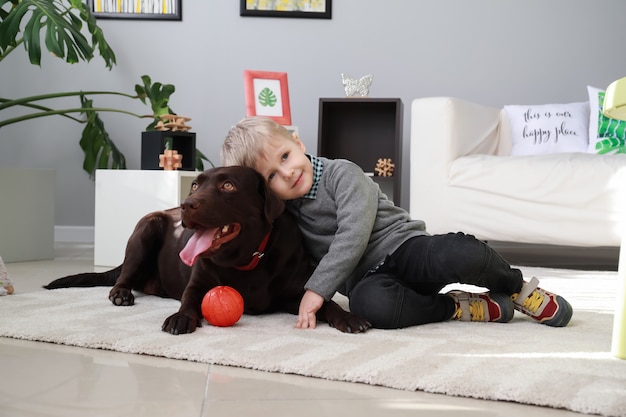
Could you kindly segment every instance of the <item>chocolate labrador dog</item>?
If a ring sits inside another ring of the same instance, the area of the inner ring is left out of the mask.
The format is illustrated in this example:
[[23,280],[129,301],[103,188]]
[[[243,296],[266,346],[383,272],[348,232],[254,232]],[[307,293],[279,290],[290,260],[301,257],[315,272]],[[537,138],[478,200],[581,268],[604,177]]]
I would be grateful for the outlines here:
[[[119,267],[103,273],[86,273],[60,278],[47,285],[47,289],[82,286],[113,286],[109,294],[112,303],[119,306],[134,305],[133,289],[148,294],[181,300],[180,310],[165,320],[161,330],[177,335],[192,332],[202,324],[201,303],[205,293],[213,287],[222,285],[231,286],[241,293],[244,300],[244,313],[253,315],[282,311],[297,314],[304,287],[312,272],[312,265],[304,249],[300,232],[293,218],[285,211],[283,202],[271,192],[260,175],[252,169],[243,167],[221,167],[208,170],[200,174],[193,183],[189,194],[180,207],[148,214],[139,221],[128,242],[123,263]],[[371,326],[367,321],[343,309],[333,301],[329,301],[317,312],[317,318],[344,332],[356,333],[365,331]]]

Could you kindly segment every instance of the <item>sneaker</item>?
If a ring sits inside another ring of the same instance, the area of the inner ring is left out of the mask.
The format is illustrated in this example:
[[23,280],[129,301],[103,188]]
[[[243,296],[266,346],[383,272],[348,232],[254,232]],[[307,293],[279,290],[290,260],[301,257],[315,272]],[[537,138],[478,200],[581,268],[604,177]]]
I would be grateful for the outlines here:
[[453,298],[456,304],[456,311],[452,318],[457,320],[466,321],[495,322],[499,322],[503,323],[511,320],[514,314],[514,310],[513,303],[508,295],[497,293],[478,293],[478,294],[455,290],[445,294]]
[[512,298],[515,309],[529,316],[543,324],[554,327],[563,327],[568,324],[573,314],[573,310],[570,304],[562,297],[544,290],[538,287],[539,281],[535,276],[529,282],[525,282],[519,294],[513,294]]

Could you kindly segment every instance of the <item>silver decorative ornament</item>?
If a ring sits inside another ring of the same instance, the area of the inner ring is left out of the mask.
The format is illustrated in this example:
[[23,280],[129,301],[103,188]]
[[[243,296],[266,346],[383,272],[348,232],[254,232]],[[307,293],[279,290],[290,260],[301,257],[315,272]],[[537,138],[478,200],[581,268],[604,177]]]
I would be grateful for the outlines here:
[[368,96],[369,92],[369,88],[373,80],[373,76],[371,74],[363,76],[359,79],[352,78],[351,76],[342,73],[341,75],[344,88],[347,97],[358,95],[364,97]]

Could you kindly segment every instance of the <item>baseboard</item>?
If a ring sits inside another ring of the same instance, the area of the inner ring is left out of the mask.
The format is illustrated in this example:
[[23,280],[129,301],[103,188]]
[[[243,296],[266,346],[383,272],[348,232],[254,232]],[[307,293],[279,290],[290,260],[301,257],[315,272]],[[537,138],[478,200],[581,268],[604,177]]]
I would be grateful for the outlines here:
[[620,247],[579,247],[539,244],[527,244],[523,243],[490,241],[489,244],[492,247],[510,263],[514,265],[545,267],[566,269],[589,270],[607,270],[616,271],[618,266]]
[[64,242],[87,243],[94,243],[94,226],[54,226],[54,238],[55,242]]

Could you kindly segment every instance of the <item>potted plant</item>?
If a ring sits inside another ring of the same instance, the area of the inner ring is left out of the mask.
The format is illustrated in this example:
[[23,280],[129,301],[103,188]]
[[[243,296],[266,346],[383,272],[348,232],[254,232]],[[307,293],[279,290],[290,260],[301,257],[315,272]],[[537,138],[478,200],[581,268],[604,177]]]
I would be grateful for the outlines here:
[[[83,167],[92,177],[96,169],[112,168],[126,169],[126,159],[109,136],[98,112],[117,112],[140,118],[150,118],[151,122],[146,129],[152,130],[164,114],[175,114],[169,106],[169,100],[175,89],[174,85],[152,82],[149,76],[143,75],[141,84],[136,84],[134,94],[111,91],[77,91],[50,93],[16,99],[0,98],[0,127],[37,118],[58,115],[85,125],[79,143],[85,155]],[[21,45],[26,49],[31,65],[41,65],[41,40],[43,36],[45,46],[50,53],[70,64],[82,61],[90,62],[96,53],[101,56],[107,68],[111,69],[116,63],[115,53],[107,42],[102,31],[88,7],[82,0],[0,0],[0,62]],[[92,97],[99,95],[116,95],[150,104],[152,114],[141,115],[121,109],[95,106]],[[80,103],[75,107],[58,109],[40,104],[51,100],[75,95]],[[1,119],[2,110],[17,106],[27,109],[27,114],[7,119]],[[203,170],[203,160],[214,164],[203,154],[196,149],[196,169]],[[91,38],[87,38],[83,33],[85,29]]]

